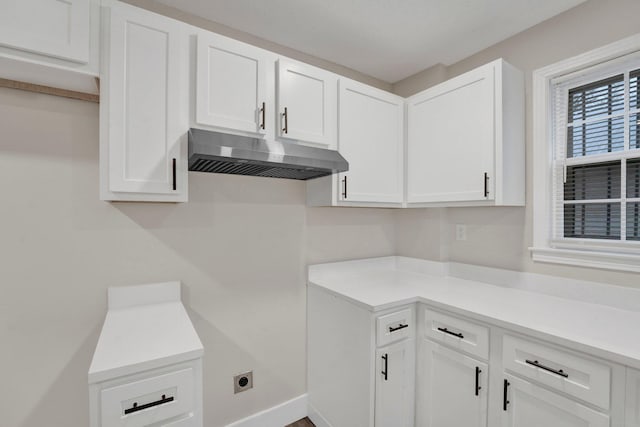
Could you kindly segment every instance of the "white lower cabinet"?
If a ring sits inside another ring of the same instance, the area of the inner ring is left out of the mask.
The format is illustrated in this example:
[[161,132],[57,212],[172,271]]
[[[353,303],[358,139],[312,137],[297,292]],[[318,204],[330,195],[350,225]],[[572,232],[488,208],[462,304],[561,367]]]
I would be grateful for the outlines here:
[[527,381],[521,379],[509,374],[505,374],[503,385],[503,404],[502,427],[606,427],[610,426],[609,416]]
[[628,368],[626,375],[626,427],[640,427],[640,371]]
[[423,339],[419,350],[417,395],[416,400],[416,427],[487,427],[488,393],[487,380],[489,371],[487,364],[431,341],[427,339]]
[[382,311],[370,311],[355,303],[315,286],[309,286],[308,293],[308,380],[309,417],[319,427],[640,427],[640,372],[552,343],[545,342],[453,313],[437,311],[425,304],[412,304]]
[[413,340],[406,340],[378,349],[376,353],[377,365],[377,372],[375,392],[375,427],[412,427],[414,423],[413,411],[415,350]]

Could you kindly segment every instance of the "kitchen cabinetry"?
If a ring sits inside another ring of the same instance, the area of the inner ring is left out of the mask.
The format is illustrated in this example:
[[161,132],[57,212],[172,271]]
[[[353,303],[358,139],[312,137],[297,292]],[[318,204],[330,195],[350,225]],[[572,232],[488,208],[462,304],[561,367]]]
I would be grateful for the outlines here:
[[180,300],[180,282],[175,282],[162,283],[109,289],[108,303],[109,307],[89,370],[90,427],[125,427],[159,426],[203,427],[202,399],[202,366],[203,346]]
[[640,371],[634,369],[628,368],[626,374],[626,427],[640,427]]
[[408,99],[407,202],[409,206],[524,205],[524,85],[522,73],[500,59],[426,90]]
[[488,365],[482,362],[427,339],[423,339],[418,353],[420,358],[419,363],[418,382],[416,412],[417,420],[416,427],[441,427],[450,426],[487,427],[488,395]]
[[187,143],[189,100],[188,79],[189,25],[118,2],[103,11],[104,22],[100,117],[101,127],[100,143],[101,179],[101,199],[115,201],[119,200],[181,202],[187,201]]
[[95,81],[99,71],[99,30],[100,2],[96,0],[4,0],[0,17],[0,77],[25,82],[90,93],[97,93],[97,86]]
[[209,126],[226,131],[245,133],[251,136],[263,137],[267,135],[274,138],[274,100],[273,87],[275,56],[261,49],[210,32],[200,31],[197,36],[196,95],[196,124],[200,126]]
[[277,109],[279,117],[278,137],[285,138],[318,145],[327,148],[336,148],[336,134],[337,106],[336,102],[337,75],[302,63],[280,58],[278,62],[277,87]]
[[[599,312],[599,319],[618,310],[525,292],[496,286],[438,277],[436,266],[398,257],[380,260],[363,260],[310,267],[308,293],[308,391],[310,416],[318,427],[394,427],[406,425],[420,427],[547,427],[638,427],[640,423],[640,371],[625,367],[613,357],[605,359],[580,341],[569,347],[553,334],[542,340],[543,332],[530,325],[563,319],[569,313],[576,318],[573,324],[563,325],[558,334],[565,335],[568,330],[590,343],[592,334],[605,334],[612,328],[585,321],[591,312]],[[532,298],[567,310],[547,321],[534,310],[521,310]],[[492,324],[493,300],[508,306]],[[472,298],[484,298],[477,306],[488,311],[477,312],[470,310]],[[419,271],[424,271],[424,287],[420,286]],[[632,325],[637,314],[625,313]],[[468,266],[462,269],[468,277],[474,270]],[[416,364],[415,378],[411,367]]]
[[372,206],[401,207],[403,200],[404,166],[404,99],[397,96],[348,79],[339,80],[338,103],[338,150],[349,163],[349,171],[333,176],[311,181],[307,185],[308,204],[323,206]]
[[413,427],[413,423],[414,369],[415,352],[413,340],[409,339],[376,350],[377,366],[375,405],[375,427]]
[[488,413],[488,388],[489,368],[487,363],[483,361],[489,359],[489,330],[486,326],[464,319],[427,308],[421,307],[422,320],[419,324],[424,337],[418,350],[418,374],[416,415],[418,427],[464,426],[474,427],[487,427]]
[[357,305],[311,286],[308,290],[308,362],[309,416],[317,427],[413,427],[414,421],[415,353],[415,314],[413,305],[398,308],[377,313],[373,313]]
[[511,375],[505,373],[503,385],[503,408],[502,427],[538,427],[542,426],[565,427],[610,427],[610,420],[608,416],[576,402],[554,393],[534,384]]

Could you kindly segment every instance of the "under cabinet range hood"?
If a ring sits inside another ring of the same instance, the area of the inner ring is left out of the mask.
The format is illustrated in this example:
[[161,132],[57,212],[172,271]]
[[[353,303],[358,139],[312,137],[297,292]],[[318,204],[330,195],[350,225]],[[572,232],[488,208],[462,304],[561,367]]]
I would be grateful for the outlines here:
[[347,171],[349,166],[347,162],[337,151],[300,145],[295,143],[267,140],[198,129],[190,129],[188,136],[188,171],[247,175],[254,176],[303,180],[311,179]]

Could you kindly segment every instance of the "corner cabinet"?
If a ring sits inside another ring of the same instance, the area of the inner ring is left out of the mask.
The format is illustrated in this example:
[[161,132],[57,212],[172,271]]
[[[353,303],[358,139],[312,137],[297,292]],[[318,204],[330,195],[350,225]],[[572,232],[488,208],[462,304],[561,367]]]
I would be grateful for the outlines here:
[[237,132],[248,136],[273,138],[275,134],[273,85],[275,57],[262,49],[209,32],[200,31],[197,36],[196,75],[196,109],[195,122],[197,126],[208,126],[225,131]]
[[309,65],[281,58],[277,63],[277,99],[278,127],[276,137],[295,140],[297,141],[314,144],[325,148],[336,148],[336,99],[337,75]]
[[338,150],[349,163],[349,171],[335,175],[310,181],[307,185],[308,205],[331,206],[366,206],[401,207],[403,200],[404,178],[403,174],[404,168],[404,99],[390,93],[347,79],[341,78],[338,85]]
[[189,100],[189,25],[115,1],[111,6],[103,8],[103,18],[100,123],[100,157],[101,199],[113,201],[187,202],[187,143]]
[[500,59],[431,88],[409,98],[407,124],[408,141],[407,148],[407,203],[409,207],[438,206],[453,206],[524,205],[524,82],[522,73],[504,61]]
[[309,417],[317,427],[414,427],[415,351],[415,313],[413,305],[375,313],[314,286],[308,286],[307,335]]

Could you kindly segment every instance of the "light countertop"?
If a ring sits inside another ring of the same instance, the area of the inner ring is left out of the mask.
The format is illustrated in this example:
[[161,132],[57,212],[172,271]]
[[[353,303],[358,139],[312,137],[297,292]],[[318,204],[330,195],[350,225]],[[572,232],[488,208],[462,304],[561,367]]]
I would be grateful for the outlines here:
[[[195,359],[203,355],[203,346],[182,303],[178,300],[135,305],[112,304],[113,298],[110,294],[110,304],[88,374],[90,384],[158,367]],[[133,291],[139,293],[140,287],[131,287]],[[178,290],[175,294],[179,295],[179,283],[176,283]],[[120,288],[119,292],[127,288]],[[157,295],[157,291],[151,293]],[[158,285],[147,285],[151,287]]]
[[[479,273],[483,281],[463,279],[449,275],[445,264],[417,260],[401,257],[387,257],[372,259],[309,266],[309,284],[344,298],[363,308],[374,312],[389,309],[411,303],[420,302],[518,332],[554,342],[629,366],[640,368],[640,312],[632,310],[506,286],[486,283],[488,275]],[[620,298],[640,298],[640,292],[606,285],[597,285],[604,288],[602,292],[621,292]],[[592,291],[594,284],[585,284],[585,293]],[[537,280],[544,280],[544,276],[537,275]]]

